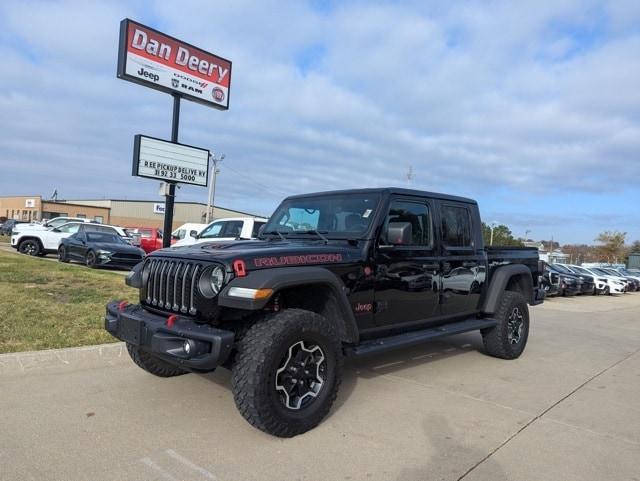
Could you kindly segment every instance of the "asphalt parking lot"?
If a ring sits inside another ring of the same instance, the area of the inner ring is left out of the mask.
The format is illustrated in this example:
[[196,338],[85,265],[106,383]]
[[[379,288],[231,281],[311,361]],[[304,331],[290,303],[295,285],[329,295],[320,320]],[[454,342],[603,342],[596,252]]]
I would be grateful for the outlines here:
[[525,355],[515,361],[499,360],[482,355],[479,333],[467,334],[411,349],[348,364],[339,398],[330,416],[315,430],[292,439],[276,439],[251,428],[235,410],[227,371],[165,379],[156,378],[133,366],[121,344],[35,353],[0,355],[0,480],[287,480],[563,480],[640,480],[640,292],[614,297],[581,297],[552,299],[532,310],[532,330]]

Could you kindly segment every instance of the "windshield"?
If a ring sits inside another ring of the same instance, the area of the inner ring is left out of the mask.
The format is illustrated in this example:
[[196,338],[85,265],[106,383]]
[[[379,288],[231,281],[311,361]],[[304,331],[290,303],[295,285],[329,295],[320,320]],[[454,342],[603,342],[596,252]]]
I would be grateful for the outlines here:
[[287,199],[279,206],[264,228],[265,234],[279,232],[285,235],[298,233],[302,234],[311,233],[315,231],[325,234],[329,237],[340,238],[356,236],[361,236],[367,232],[379,206],[380,195],[376,193],[368,193],[364,194],[350,194],[320,195],[313,197],[306,197]]
[[120,238],[117,234],[113,234],[104,232],[86,232],[87,241],[90,242],[103,243],[126,244],[126,242]]
[[571,270],[566,267],[562,265],[554,264],[554,268],[559,271],[563,273],[572,274],[574,274]]
[[46,224],[47,227],[54,228],[58,227],[70,221],[69,220],[68,218],[57,218],[50,221],[47,221]]
[[600,275],[610,276],[612,274],[610,274],[602,269],[596,268],[591,269],[596,273]]
[[577,272],[577,273],[591,275],[591,273],[585,269],[577,266],[572,266],[571,269]]

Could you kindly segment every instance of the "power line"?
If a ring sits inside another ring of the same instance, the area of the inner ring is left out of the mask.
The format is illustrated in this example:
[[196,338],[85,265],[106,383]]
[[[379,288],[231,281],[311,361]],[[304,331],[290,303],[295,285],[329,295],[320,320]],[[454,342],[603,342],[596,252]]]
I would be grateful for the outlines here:
[[229,166],[229,164],[226,164],[225,168],[230,170],[241,177],[242,177],[274,194],[276,194],[281,197],[282,195],[287,196],[291,195],[291,194],[271,187],[261,183],[246,174],[240,172]]

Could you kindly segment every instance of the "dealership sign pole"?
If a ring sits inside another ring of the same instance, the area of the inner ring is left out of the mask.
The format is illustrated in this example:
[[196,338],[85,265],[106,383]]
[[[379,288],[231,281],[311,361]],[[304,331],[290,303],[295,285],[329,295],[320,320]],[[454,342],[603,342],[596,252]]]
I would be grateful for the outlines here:
[[[227,110],[229,106],[231,67],[230,61],[129,19],[123,19],[120,25],[120,38],[117,76],[122,79],[171,94],[173,98],[173,107],[171,143],[145,136],[137,135],[134,142],[133,175],[163,180],[169,187],[165,200],[163,247],[170,247],[176,183],[208,186],[209,150],[178,144],[178,135],[181,97],[221,110]],[[206,165],[202,160],[205,152]]]

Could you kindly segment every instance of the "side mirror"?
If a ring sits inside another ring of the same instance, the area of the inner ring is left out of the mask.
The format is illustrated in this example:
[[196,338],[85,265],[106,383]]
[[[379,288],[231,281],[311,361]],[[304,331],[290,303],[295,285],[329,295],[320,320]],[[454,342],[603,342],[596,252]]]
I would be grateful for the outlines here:
[[387,240],[390,245],[410,245],[412,241],[412,224],[408,222],[392,222],[388,224],[387,236]]
[[53,228],[52,230],[53,232],[57,232],[57,233],[61,232],[59,228]]
[[170,237],[174,240],[180,240],[180,237],[177,235],[173,235]]
[[259,228],[257,236],[260,237],[263,233],[265,229],[266,225],[267,224],[264,224]]
[[190,236],[197,239],[198,235],[197,231],[195,230],[191,230],[189,233]]

